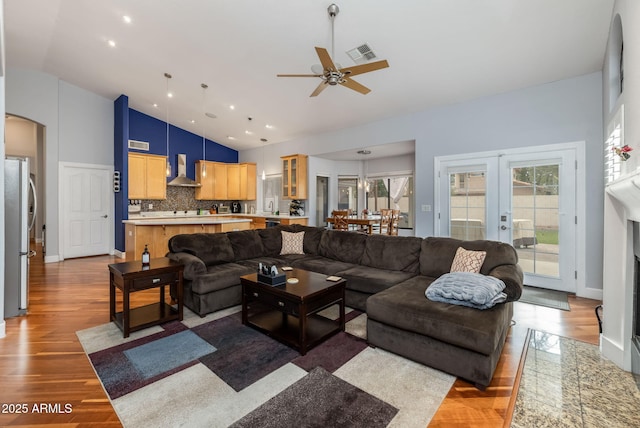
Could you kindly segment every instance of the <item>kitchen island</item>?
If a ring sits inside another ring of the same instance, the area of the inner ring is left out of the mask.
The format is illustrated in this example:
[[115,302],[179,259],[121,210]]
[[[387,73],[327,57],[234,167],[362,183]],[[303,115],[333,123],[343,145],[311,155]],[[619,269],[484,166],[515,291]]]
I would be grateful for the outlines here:
[[125,244],[126,260],[140,260],[146,244],[152,257],[163,257],[168,252],[168,242],[171,237],[179,234],[198,233],[221,233],[230,231],[265,228],[268,223],[295,224],[307,224],[308,218],[303,216],[277,215],[268,213],[248,214],[243,213],[235,214],[202,214],[198,215],[196,211],[179,211],[174,212],[149,212],[137,214],[130,214],[129,220],[122,220],[125,227]]

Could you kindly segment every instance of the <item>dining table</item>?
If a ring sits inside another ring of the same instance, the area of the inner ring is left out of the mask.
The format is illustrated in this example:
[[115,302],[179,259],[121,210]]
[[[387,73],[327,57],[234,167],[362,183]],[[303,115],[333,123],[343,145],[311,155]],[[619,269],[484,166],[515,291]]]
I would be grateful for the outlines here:
[[[380,224],[380,215],[369,215],[367,216],[349,216],[347,219],[347,223],[350,225],[356,225],[361,227],[365,229],[369,235],[373,234],[373,227]],[[327,223],[332,224],[334,220],[333,217],[328,217],[326,220]]]

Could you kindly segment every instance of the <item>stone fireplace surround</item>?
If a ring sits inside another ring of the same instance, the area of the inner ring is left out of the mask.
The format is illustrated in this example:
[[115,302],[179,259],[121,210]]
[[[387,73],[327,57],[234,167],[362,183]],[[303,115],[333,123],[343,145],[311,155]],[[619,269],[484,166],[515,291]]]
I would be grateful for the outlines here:
[[640,283],[640,169],[632,173],[623,175],[606,187],[604,214],[603,304],[603,331],[600,338],[600,346],[602,354],[624,370],[640,375],[640,324],[640,301],[640,291],[638,287]]

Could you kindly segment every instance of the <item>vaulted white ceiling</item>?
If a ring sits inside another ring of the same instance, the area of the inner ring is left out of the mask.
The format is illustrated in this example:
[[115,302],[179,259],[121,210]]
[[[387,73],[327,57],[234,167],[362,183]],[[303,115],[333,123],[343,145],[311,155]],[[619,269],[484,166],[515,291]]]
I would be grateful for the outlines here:
[[[36,69],[113,100],[126,93],[130,107],[163,120],[167,118],[166,72],[173,74],[168,87],[175,94],[167,106],[170,123],[201,135],[204,127],[206,137],[238,150],[260,146],[260,137],[274,143],[485,96],[576,76],[601,70],[614,0],[399,0],[392,2],[373,0],[336,0],[341,11],[335,19],[335,60],[344,66],[355,64],[345,52],[367,42],[380,59],[387,59],[391,67],[353,78],[373,91],[365,96],[341,86],[329,87],[317,97],[308,97],[320,81],[316,78],[276,78],[277,73],[310,73],[311,65],[319,63],[313,46],[326,47],[331,53],[331,22],[326,10],[332,1],[290,0],[102,0],[5,0],[6,66]],[[205,118],[203,111],[217,115],[216,119]],[[123,15],[131,17],[131,23],[123,22]],[[200,83],[209,85],[204,95]]]

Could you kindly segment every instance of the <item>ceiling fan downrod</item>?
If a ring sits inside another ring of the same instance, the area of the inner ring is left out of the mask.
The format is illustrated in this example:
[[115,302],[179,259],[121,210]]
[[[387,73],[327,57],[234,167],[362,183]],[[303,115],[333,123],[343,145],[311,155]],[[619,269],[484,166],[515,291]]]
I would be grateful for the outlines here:
[[332,44],[331,59],[335,58],[334,53],[335,48],[334,39],[335,41],[334,32],[334,21],[336,16],[339,12],[339,7],[335,4],[331,4],[327,9],[329,16],[331,20],[332,32]]

